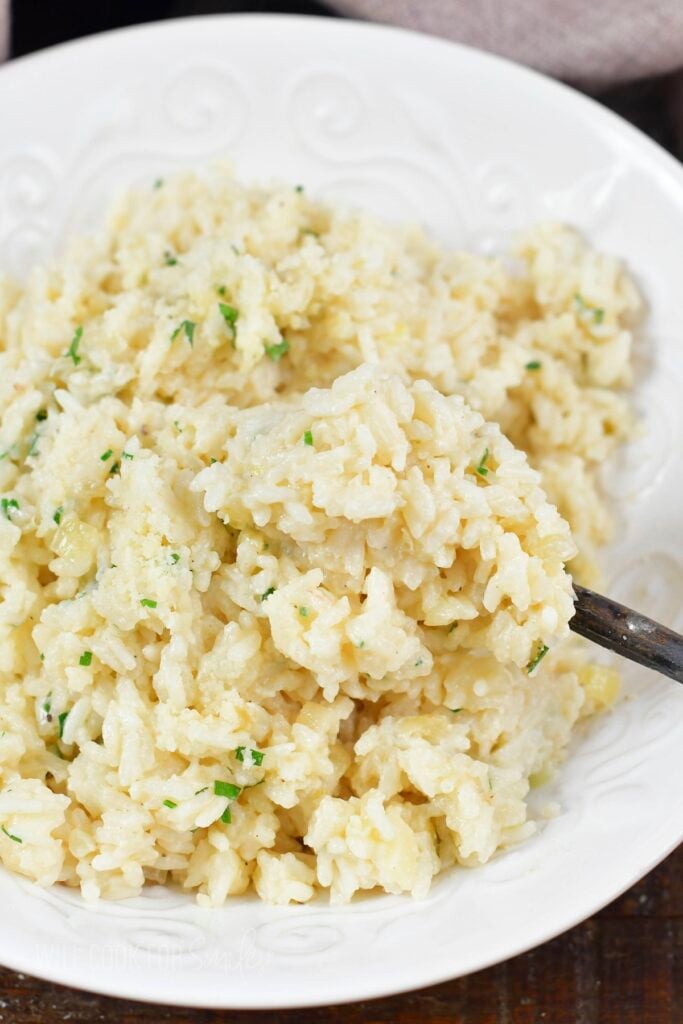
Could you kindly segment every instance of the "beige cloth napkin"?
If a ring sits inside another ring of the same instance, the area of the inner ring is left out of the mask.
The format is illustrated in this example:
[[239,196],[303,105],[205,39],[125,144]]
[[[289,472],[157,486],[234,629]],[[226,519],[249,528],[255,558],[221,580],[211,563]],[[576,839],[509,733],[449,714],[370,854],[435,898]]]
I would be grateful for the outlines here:
[[336,0],[335,6],[344,13],[417,29],[500,54],[566,80],[591,88],[600,88],[617,83],[665,73],[683,68],[683,0]]

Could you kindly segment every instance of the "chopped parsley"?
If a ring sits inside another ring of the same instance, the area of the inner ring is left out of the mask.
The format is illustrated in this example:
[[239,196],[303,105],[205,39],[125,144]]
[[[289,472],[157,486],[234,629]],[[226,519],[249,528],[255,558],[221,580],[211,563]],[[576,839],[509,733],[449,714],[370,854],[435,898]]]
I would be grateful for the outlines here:
[[594,323],[598,325],[602,323],[604,319],[605,312],[603,308],[590,306],[579,293],[574,295],[574,300],[578,308],[579,314],[588,314],[592,316]]
[[544,643],[532,660],[528,664],[526,668],[527,673],[530,674],[536,669],[540,662],[549,651],[549,647]]
[[123,451],[121,455],[122,459],[130,460],[134,460],[134,455],[130,453]]
[[271,361],[275,362],[279,361],[282,357],[288,353],[289,349],[289,342],[283,337],[280,342],[276,344],[269,344],[264,342],[264,346],[266,354]]
[[165,799],[164,801],[163,799],[163,805],[168,808],[170,809],[174,809],[177,807],[177,803],[169,799]]
[[48,415],[46,408],[42,408],[37,411],[35,419],[40,422],[41,422],[46,420]]
[[7,519],[11,519],[12,512],[20,508],[19,502],[15,499],[2,498],[0,503],[3,513]]
[[190,345],[193,346],[194,333],[197,326],[195,322],[186,319],[182,321],[180,325],[174,330],[171,336],[171,342],[175,341],[175,340],[181,332],[184,332]]
[[58,525],[60,524],[64,509],[60,505],[55,511],[53,515],[53,521]]
[[299,194],[303,193],[304,191],[304,186],[300,184],[298,184],[294,187],[294,191]]
[[365,640],[361,640],[356,644],[357,648],[362,649],[365,647]]
[[39,439],[39,435],[36,431],[33,435],[30,441],[28,450],[26,456],[28,458],[38,454],[37,448],[37,444]]
[[90,666],[92,662],[92,651],[86,650],[81,654],[79,661],[79,665],[86,667]]
[[303,436],[304,444],[308,446],[313,446],[313,435],[311,430],[306,430]]
[[76,329],[69,348],[65,354],[65,358],[71,358],[73,362],[74,366],[78,366],[81,361],[81,358],[78,354],[78,350],[83,333],[83,327],[79,325]]
[[169,555],[173,564],[177,564],[180,559],[180,554],[176,552],[174,552]]
[[298,610],[299,614],[302,618],[307,618],[309,614],[309,609],[305,606],[299,606]]
[[218,305],[219,310],[230,332],[231,338],[234,344],[236,336],[236,324],[239,317],[239,311],[234,307],[221,301]]
[[67,718],[69,714],[69,710],[58,714],[59,732],[59,738],[61,739],[63,738],[64,726]]
[[226,289],[224,285],[219,285],[221,286],[217,286],[216,291],[218,295],[222,296],[222,297],[226,295]]
[[110,476],[116,475],[120,475],[120,462],[116,461],[111,467],[109,471]]
[[275,592],[276,588],[274,587],[269,587],[260,597],[261,602],[264,602],[270,596]]
[[447,710],[450,710],[453,714],[457,714],[463,711],[465,709],[461,708],[450,708]]
[[170,267],[177,265],[178,261],[177,259],[169,249],[164,252],[164,257],[165,265]]
[[489,456],[489,450],[490,449],[486,448],[476,468],[476,473],[485,478],[488,475],[489,469],[486,465],[487,460]]
[[0,827],[2,831],[8,838],[17,843],[21,843],[24,841],[20,837],[9,832],[4,825]]
[[52,694],[50,692],[43,703],[42,708],[43,712],[48,716],[48,720],[51,720],[51,698]]
[[221,816],[220,820],[225,824],[230,824],[232,820],[230,806],[228,805]]
[[163,185],[164,183],[164,179],[162,178],[157,178],[154,182],[152,187],[156,190],[160,189]]
[[152,609],[157,609],[157,601],[152,599],[147,598],[143,598],[140,602],[141,606]]
[[226,781],[218,780],[214,780],[214,794],[218,796],[226,797],[230,799],[234,799],[238,798],[242,790],[242,787]]
[[533,360],[525,364],[525,367],[527,370],[534,371],[540,370],[542,365],[539,360]]
[[[265,753],[254,748],[250,748],[249,752],[251,759],[253,765],[260,766],[262,765]],[[244,763],[244,756],[246,748],[245,746],[238,746],[235,751],[235,757],[239,762]]]
[[100,460],[102,461],[106,461],[111,458],[113,454],[113,450],[108,448],[105,452],[100,455]]
[[449,634],[455,630],[458,626],[459,625],[458,621],[454,621],[449,627],[447,632]]
[[196,791],[194,795],[199,795],[207,791],[209,786],[205,786]]

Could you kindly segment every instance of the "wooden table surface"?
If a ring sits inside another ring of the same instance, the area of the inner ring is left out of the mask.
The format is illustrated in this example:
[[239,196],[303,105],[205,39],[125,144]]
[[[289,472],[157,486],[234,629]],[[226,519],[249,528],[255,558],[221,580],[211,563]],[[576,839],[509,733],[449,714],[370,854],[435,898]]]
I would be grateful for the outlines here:
[[267,1013],[203,1011],[168,1008],[96,996],[36,980],[31,977],[0,969],[0,1024],[134,1024],[211,1024],[224,1020],[236,1024],[372,1024],[520,1024],[683,1024],[683,845],[668,860],[612,905],[566,934],[520,957],[463,979],[400,996],[341,1007]]

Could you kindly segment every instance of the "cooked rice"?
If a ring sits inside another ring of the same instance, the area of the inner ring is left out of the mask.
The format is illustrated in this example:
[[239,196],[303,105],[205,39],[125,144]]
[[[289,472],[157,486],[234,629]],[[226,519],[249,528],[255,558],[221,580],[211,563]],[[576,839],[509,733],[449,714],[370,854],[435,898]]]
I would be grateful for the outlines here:
[[363,888],[424,895],[437,872],[452,864],[475,866],[535,832],[525,803],[530,786],[548,779],[564,756],[576,720],[613,703],[619,686],[614,671],[588,662],[568,634],[572,573],[595,578],[595,551],[609,537],[609,518],[596,485],[596,469],[628,434],[631,330],[641,302],[618,261],[590,250],[569,228],[546,225],[525,238],[508,261],[439,250],[416,229],[400,229],[313,203],[296,188],[243,188],[223,166],[123,198],[102,235],[75,242],[53,267],[35,269],[25,286],[0,284],[0,487],[3,497],[0,519],[0,860],[38,883],[80,886],[86,898],[134,896],[146,881],[179,883],[213,906],[252,885],[270,903],[305,902],[326,888],[337,903]]

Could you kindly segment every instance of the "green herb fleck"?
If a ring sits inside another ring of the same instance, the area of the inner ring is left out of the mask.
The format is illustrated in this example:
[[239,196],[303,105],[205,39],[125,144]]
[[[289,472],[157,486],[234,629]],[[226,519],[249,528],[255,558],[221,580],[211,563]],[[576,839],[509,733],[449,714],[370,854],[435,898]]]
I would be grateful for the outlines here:
[[455,630],[458,626],[459,625],[458,621],[454,621],[449,627],[447,632],[449,634]]
[[525,367],[527,370],[534,371],[540,370],[542,365],[539,360],[533,360],[525,364]]
[[122,459],[130,460],[134,460],[134,455],[130,453],[123,451],[121,455]]
[[210,465],[212,465],[216,463],[217,461],[217,459],[213,457],[210,457]]
[[308,446],[313,446],[313,435],[311,430],[306,430],[303,436],[304,444]]
[[228,805],[221,816],[220,820],[225,824],[230,824],[232,820],[230,806]]
[[226,295],[226,289],[224,285],[221,285],[216,287],[216,293],[223,297]]
[[279,361],[282,357],[288,353],[289,349],[289,343],[284,337],[278,344],[269,344],[264,342],[264,346],[266,354],[271,361],[275,362]]
[[46,420],[48,415],[46,408],[42,408],[37,411],[35,419],[40,422],[41,422]]
[[451,708],[447,710],[450,710],[453,714],[457,714],[465,710],[462,708]]
[[164,252],[164,257],[165,265],[170,267],[177,265],[178,261],[177,259],[169,249]]
[[51,697],[52,695],[50,691],[43,703],[42,708],[44,713],[49,716],[51,712]]
[[100,455],[100,460],[102,461],[106,461],[111,458],[113,454],[113,450],[108,448],[105,452]]
[[180,559],[180,554],[176,552],[174,552],[170,554],[170,558],[171,558],[173,564],[177,564]]
[[9,832],[4,825],[0,827],[2,831],[8,838],[17,843],[21,843],[24,841],[20,837]]
[[[251,747],[249,751],[252,763],[252,764],[258,766],[262,765],[265,753]],[[246,748],[245,746],[238,746],[234,753],[236,758],[239,762],[244,763],[244,756]]]
[[164,801],[163,799],[163,805],[168,808],[170,809],[174,809],[177,807],[177,803],[169,799],[165,799]]
[[218,305],[219,310],[227,326],[231,336],[231,339],[234,343],[236,336],[236,324],[239,317],[239,311],[234,307],[221,301]]
[[300,194],[304,192],[304,186],[300,184],[296,184],[298,185],[295,185],[294,190],[295,192]]
[[276,589],[275,587],[269,587],[260,597],[261,602],[267,601],[265,600],[274,593]]
[[490,449],[486,448],[476,468],[476,473],[485,478],[488,475],[489,469],[486,465],[486,462],[489,456],[489,450]]
[[111,467],[109,471],[109,475],[112,476],[116,475],[120,475],[120,462],[116,461]]
[[548,652],[548,646],[544,644],[540,649],[532,660],[528,664],[526,668],[527,673],[530,674],[535,670],[540,662]]
[[152,599],[144,598],[140,600],[140,604],[144,607],[152,609],[157,609],[157,601]]
[[307,618],[309,614],[309,609],[305,606],[299,606],[299,607],[298,611],[300,616],[304,618]]
[[365,640],[360,640],[356,645],[359,649],[363,649],[365,646]]
[[69,710],[58,714],[59,732],[59,738],[61,739],[63,738],[64,726],[67,718],[69,714]]
[[53,515],[53,521],[58,525],[60,524],[64,509],[61,505],[60,507],[56,509]]
[[576,293],[574,297],[575,302],[578,308],[580,314],[587,314],[592,315],[594,322],[599,325],[603,322],[605,312],[603,308],[589,306],[580,294]]
[[20,506],[18,501],[12,497],[12,499],[2,498],[0,503],[3,513],[7,519],[11,519],[11,515],[14,510],[19,510]]
[[41,661],[43,661],[45,660],[45,656],[43,652],[40,652],[40,653],[39,657]]
[[209,786],[205,786],[196,791],[194,795],[199,795],[207,791]]
[[83,333],[83,327],[79,325],[76,329],[68,351],[65,353],[65,357],[72,359],[74,366],[78,366],[82,358],[78,354],[78,349]]
[[28,458],[38,454],[37,448],[37,444],[39,439],[39,435],[36,431],[32,436],[30,441],[28,450],[26,456]]
[[187,319],[182,321],[180,325],[174,330],[171,336],[171,342],[175,341],[175,340],[181,332],[184,332],[190,345],[193,346],[193,341],[196,323]]
[[152,187],[156,190],[160,189],[163,185],[164,183],[164,179],[162,178],[157,178],[154,182]]
[[92,651],[86,650],[81,654],[79,661],[79,665],[86,667],[90,666],[92,662]]
[[214,780],[214,794],[218,796],[226,797],[230,799],[236,799],[241,794],[241,787],[230,782],[219,780]]

